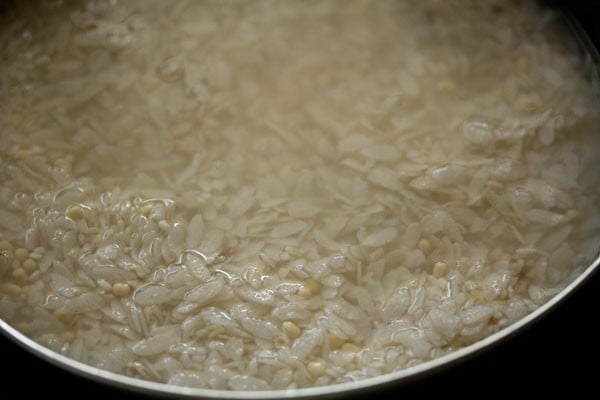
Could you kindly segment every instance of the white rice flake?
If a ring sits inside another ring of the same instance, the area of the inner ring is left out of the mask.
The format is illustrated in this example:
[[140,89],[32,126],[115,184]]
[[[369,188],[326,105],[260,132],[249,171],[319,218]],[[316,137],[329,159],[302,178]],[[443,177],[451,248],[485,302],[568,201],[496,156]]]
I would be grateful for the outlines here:
[[113,284],[121,282],[125,282],[136,279],[135,272],[126,270],[110,265],[98,265],[100,266],[93,267],[90,271],[90,276],[96,279],[103,279]]
[[365,147],[373,141],[368,136],[361,134],[350,134],[339,141],[337,145],[337,150],[342,153],[348,153],[356,151]]
[[385,245],[391,242],[397,238],[398,234],[397,229],[393,227],[389,227],[373,232],[362,239],[361,243],[366,246],[373,247],[380,247]]
[[281,334],[279,330],[273,323],[250,317],[242,318],[241,323],[242,327],[252,335],[263,339],[272,340]]
[[533,209],[527,212],[527,217],[533,222],[548,226],[554,226],[562,224],[569,220],[564,215],[549,211],[541,209]]
[[208,382],[203,373],[195,371],[183,370],[172,375],[169,379],[168,383],[173,385],[196,388],[202,388],[207,386]]
[[274,227],[271,231],[270,236],[274,238],[282,238],[290,236],[298,233],[305,229],[309,225],[305,222],[296,220],[294,221],[290,221],[279,224]]
[[314,238],[317,244],[324,247],[329,250],[333,251],[337,250],[343,246],[340,243],[333,240],[325,233],[323,231],[316,229],[314,232]]
[[185,298],[184,296],[186,302],[194,303],[199,305],[203,305],[208,303],[219,294],[220,294],[224,287],[224,283],[223,279],[218,278],[199,285],[185,293]]
[[292,352],[299,358],[304,359],[310,355],[324,339],[324,333],[322,329],[318,328],[311,328],[304,331],[301,336],[296,339],[293,344],[291,348]]
[[548,268],[546,272],[546,276],[549,281],[556,284],[566,277],[576,255],[569,245],[566,243],[562,243],[559,247],[554,250],[548,259]]
[[459,318],[455,315],[444,310],[437,308],[433,308],[429,313],[429,317],[431,321],[432,327],[441,335],[448,340],[450,340],[455,337],[457,332],[457,328],[459,325]]
[[466,177],[465,168],[455,164],[450,164],[434,169],[431,173],[431,177],[433,181],[438,185],[444,186],[451,185],[456,185],[461,183]]
[[132,346],[132,350],[136,355],[141,356],[153,356],[161,353],[166,351],[173,345],[179,342],[180,338],[176,335],[169,333],[159,334],[140,341],[136,343]]
[[402,287],[393,294],[386,302],[383,306],[381,310],[381,314],[383,321],[390,322],[396,319],[398,319],[404,316],[408,310],[410,303],[410,293],[406,287]]
[[100,308],[104,305],[104,297],[97,293],[89,292],[72,298],[65,301],[64,306],[64,312],[71,314],[78,314],[85,313],[96,310]]
[[375,168],[371,170],[367,178],[370,182],[383,187],[387,189],[394,190],[401,190],[403,187],[403,185],[398,177],[392,170],[384,168]]
[[360,154],[367,158],[378,161],[394,161],[399,158],[399,154],[397,149],[393,145],[381,144],[376,145],[372,145],[361,150],[360,149]]
[[145,306],[150,305],[155,305],[164,303],[170,300],[170,289],[163,285],[159,284],[150,284],[141,287],[136,290],[133,296],[133,300],[138,304]]
[[254,202],[255,193],[253,189],[245,187],[235,196],[227,203],[228,208],[230,213],[233,217],[237,217],[242,215],[248,211],[252,206]]
[[292,200],[288,205],[288,214],[293,218],[309,218],[315,216],[319,211],[319,207],[316,206],[309,201],[302,199]]
[[486,322],[493,316],[494,310],[492,307],[484,305],[476,305],[465,309],[462,313],[462,319],[463,323],[468,325]]

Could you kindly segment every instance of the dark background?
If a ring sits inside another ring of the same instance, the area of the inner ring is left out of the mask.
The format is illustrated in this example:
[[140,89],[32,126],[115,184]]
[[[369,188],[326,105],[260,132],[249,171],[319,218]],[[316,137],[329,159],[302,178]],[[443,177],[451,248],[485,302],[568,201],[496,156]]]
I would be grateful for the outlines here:
[[[597,327],[600,314],[598,295],[600,291],[600,274],[597,273],[558,307],[535,324],[521,331],[515,336],[471,358],[410,382],[352,396],[354,398],[374,397],[430,398],[434,395],[452,398],[506,398],[531,396],[537,400],[550,395],[554,398],[568,392],[572,398],[597,398],[600,385],[600,331]],[[130,392],[99,384],[64,371],[37,358],[0,335],[0,358],[1,374],[0,397],[4,399],[28,398],[34,396],[87,399],[93,398],[112,399],[141,399],[146,397]],[[596,43],[600,44],[600,1],[577,1],[553,0],[544,2],[569,9],[582,23]]]

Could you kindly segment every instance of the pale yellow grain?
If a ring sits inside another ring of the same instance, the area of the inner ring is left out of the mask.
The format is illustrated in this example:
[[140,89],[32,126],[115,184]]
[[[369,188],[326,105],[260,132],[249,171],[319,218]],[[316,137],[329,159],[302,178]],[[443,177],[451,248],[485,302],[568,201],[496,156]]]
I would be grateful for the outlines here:
[[456,90],[456,86],[453,82],[449,81],[439,81],[437,85],[439,91],[443,92],[450,93],[454,92]]
[[405,257],[405,252],[399,249],[396,249],[389,252],[385,255],[385,265],[387,268],[391,268],[396,267],[402,263],[404,261]]
[[18,268],[12,271],[12,276],[16,282],[21,283],[22,283],[26,282],[29,276],[27,272],[22,268]]
[[53,315],[60,321],[64,323],[69,323],[73,320],[73,315],[65,311],[64,308],[59,308],[53,311]]
[[31,258],[27,258],[26,260],[22,262],[21,266],[27,273],[31,273],[37,270],[38,268],[37,262]]
[[522,72],[528,68],[529,63],[528,59],[524,56],[521,56],[517,58],[516,62],[516,66],[518,70],[518,71]]
[[18,261],[22,262],[29,258],[29,252],[27,249],[23,248],[18,248],[14,250],[14,256]]
[[79,220],[84,218],[84,212],[83,208],[79,205],[74,205],[69,207],[68,207],[66,211],[66,216],[71,219],[75,220]]
[[22,287],[16,284],[9,282],[2,284],[2,291],[8,295],[13,297],[16,296],[20,295],[23,291]]
[[581,215],[579,211],[574,209],[569,209],[566,213],[565,217],[566,216],[569,220],[575,220],[579,219],[580,215]]
[[291,339],[295,339],[300,336],[301,330],[298,326],[298,325],[291,321],[284,321],[282,325],[282,329],[285,334]]
[[101,234],[96,234],[93,239],[92,242],[95,247],[99,247],[102,243],[103,242],[103,238]]
[[330,333],[329,333],[327,337],[328,339],[329,348],[333,350],[336,350],[340,348],[344,343],[344,339],[341,338],[334,334]]
[[314,293],[318,292],[321,288],[321,283],[314,279],[310,278],[303,282],[303,285],[310,289],[313,293]]
[[298,295],[304,298],[310,298],[312,295],[313,294],[311,289],[306,286],[303,285],[299,287],[297,293]]
[[478,288],[473,288],[469,293],[472,298],[476,300],[483,300],[484,296],[484,294],[482,290]]
[[341,346],[341,350],[349,352],[357,353],[358,352],[361,350],[360,347],[355,344],[351,342],[346,342]]
[[8,240],[4,239],[2,240],[0,240],[0,251],[11,251],[13,250],[13,246]]
[[447,272],[447,265],[446,263],[442,261],[437,261],[433,266],[433,275],[438,278],[445,276]]
[[312,361],[307,364],[307,369],[312,376],[315,377],[319,377],[325,374],[325,367],[323,363],[319,361]]
[[428,253],[431,248],[431,244],[429,240],[425,239],[421,239],[418,243],[418,248],[424,253]]
[[151,215],[153,208],[152,204],[148,203],[145,203],[141,208],[141,212],[145,217],[149,217]]
[[23,160],[28,158],[32,153],[33,152],[29,149],[19,149],[14,153],[14,157],[18,160]]
[[112,288],[112,291],[115,296],[119,297],[123,297],[128,296],[131,292],[131,287],[129,284],[125,283],[115,283]]

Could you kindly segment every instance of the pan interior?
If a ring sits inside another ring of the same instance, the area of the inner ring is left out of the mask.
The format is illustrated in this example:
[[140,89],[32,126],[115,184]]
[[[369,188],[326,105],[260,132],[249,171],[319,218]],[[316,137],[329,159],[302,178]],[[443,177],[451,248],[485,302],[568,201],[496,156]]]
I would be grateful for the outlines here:
[[0,328],[23,344],[60,365],[119,384],[158,392],[245,397],[315,394],[360,387],[414,375],[464,356],[508,334],[547,310],[589,275],[597,264],[600,218],[598,195],[598,97],[589,71],[595,71],[592,58],[583,55],[556,13],[531,2],[381,1],[309,2],[275,1],[227,2],[100,1],[72,3],[23,1],[1,10],[0,17]]

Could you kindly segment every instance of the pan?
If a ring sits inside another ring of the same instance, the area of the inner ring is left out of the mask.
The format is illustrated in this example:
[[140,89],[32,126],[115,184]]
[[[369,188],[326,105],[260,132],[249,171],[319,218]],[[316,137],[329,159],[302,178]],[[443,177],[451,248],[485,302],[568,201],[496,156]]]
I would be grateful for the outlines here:
[[[481,396],[491,393],[511,393],[524,387],[532,389],[536,392],[551,391],[555,388],[593,387],[593,370],[581,362],[582,358],[596,359],[599,354],[595,344],[593,322],[589,316],[594,312],[595,295],[600,288],[598,271],[600,258],[596,258],[580,275],[557,295],[535,311],[516,323],[470,346],[403,371],[366,380],[328,387],[266,392],[236,392],[181,388],[128,378],[91,367],[59,355],[28,338],[0,319],[0,331],[5,335],[0,341],[1,354],[10,365],[5,381],[9,395],[28,395],[38,391],[39,385],[35,384],[40,377],[49,384],[45,390],[48,395],[75,393],[80,397],[95,396],[121,398],[133,398],[149,396],[209,398],[346,398],[373,395],[424,395],[442,392],[459,394],[473,392],[475,382],[484,387]],[[595,20],[600,7],[588,2],[565,2],[555,1],[543,3],[563,11],[567,22],[583,49],[597,62],[596,44],[600,38]],[[536,380],[536,376],[544,377],[542,381]]]

